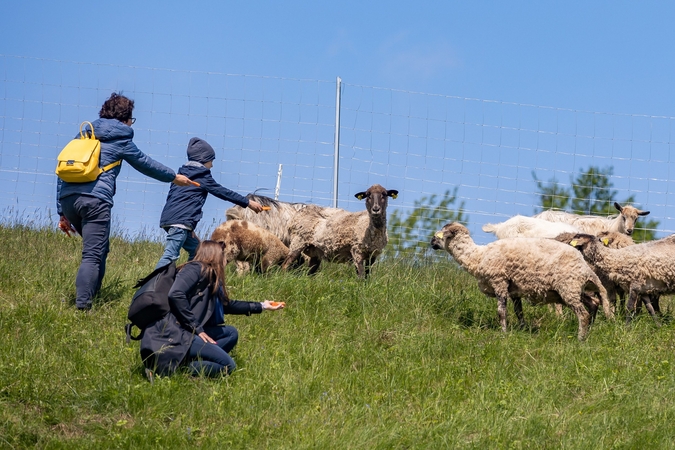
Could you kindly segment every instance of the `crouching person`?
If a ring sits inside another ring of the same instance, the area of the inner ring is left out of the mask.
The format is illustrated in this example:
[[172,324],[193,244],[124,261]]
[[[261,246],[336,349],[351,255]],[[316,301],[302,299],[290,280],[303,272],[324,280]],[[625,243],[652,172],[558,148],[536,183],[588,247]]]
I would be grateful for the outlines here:
[[238,334],[234,326],[223,326],[225,314],[241,314],[245,315],[258,314],[265,310],[277,310],[284,307],[284,303],[266,301],[262,302],[253,302],[230,300],[225,289],[224,268],[224,247],[218,242],[207,240],[200,243],[193,260],[180,266],[174,282],[169,293],[170,312],[161,319],[145,328],[141,342],[141,356],[146,367],[151,371],[161,375],[170,375],[180,366],[186,366],[193,375],[203,374],[210,377],[229,374],[235,369],[236,365],[229,353],[237,343]]

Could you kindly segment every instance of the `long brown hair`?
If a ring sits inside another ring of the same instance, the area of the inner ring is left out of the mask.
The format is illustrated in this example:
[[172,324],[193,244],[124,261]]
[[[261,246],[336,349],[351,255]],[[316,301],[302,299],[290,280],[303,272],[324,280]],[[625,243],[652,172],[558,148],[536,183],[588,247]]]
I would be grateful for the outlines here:
[[[205,240],[200,242],[193,260],[200,262],[202,267],[201,271],[201,275],[206,277],[209,281],[212,295],[217,295],[220,287],[223,289],[223,298],[219,298],[222,302],[226,302],[228,297],[225,287],[225,277],[224,244],[216,241],[209,240]],[[182,264],[177,268],[180,269],[186,264]]]

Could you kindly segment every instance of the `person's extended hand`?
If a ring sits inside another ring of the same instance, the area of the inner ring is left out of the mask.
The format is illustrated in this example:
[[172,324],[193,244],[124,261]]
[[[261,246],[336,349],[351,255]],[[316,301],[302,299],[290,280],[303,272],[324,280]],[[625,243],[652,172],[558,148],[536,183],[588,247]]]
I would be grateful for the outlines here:
[[207,334],[205,333],[207,332],[202,332],[197,335],[201,338],[201,339],[208,343],[214,344],[218,344]]
[[263,206],[259,203],[253,200],[249,200],[249,203],[248,208],[252,209],[255,213],[259,213],[259,212],[263,211]]
[[200,186],[199,183],[194,182],[184,175],[178,173],[172,182],[177,185],[180,186]]
[[267,301],[261,302],[263,310],[276,310],[283,309],[285,306],[285,302],[279,302],[271,301],[265,300]]
[[74,227],[65,216],[61,215],[60,218],[58,225],[58,228],[63,231],[66,235],[70,237],[72,232],[72,234],[77,234],[77,232],[75,228]]

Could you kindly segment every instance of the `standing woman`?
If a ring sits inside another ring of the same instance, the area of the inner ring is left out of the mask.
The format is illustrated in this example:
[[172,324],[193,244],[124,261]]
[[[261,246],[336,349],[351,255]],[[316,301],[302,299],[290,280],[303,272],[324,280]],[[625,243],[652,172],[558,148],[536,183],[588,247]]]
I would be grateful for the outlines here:
[[[81,310],[91,309],[92,300],[100,290],[105,272],[106,261],[109,250],[109,237],[111,225],[111,210],[116,189],[116,180],[121,168],[121,164],[102,173],[95,181],[84,183],[70,183],[57,179],[57,211],[60,216],[59,228],[67,232],[74,229],[82,236],[83,245],[81,262],[76,279],[76,307]],[[101,146],[99,166],[104,167],[116,162],[126,161],[134,168],[145,175],[164,182],[172,182],[179,186],[187,186],[193,184],[186,176],[177,174],[170,168],[154,160],[139,150],[133,142],[134,131],[130,126],[136,121],[132,116],[134,101],[114,92],[103,104],[98,119],[93,122],[94,133]],[[87,125],[85,132],[92,132]]]
[[203,374],[211,377],[230,374],[237,366],[228,353],[233,349],[238,340],[238,333],[235,327],[223,325],[225,314],[251,315],[260,313],[265,310],[277,310],[284,307],[284,303],[266,301],[262,302],[253,302],[230,300],[225,289],[224,270],[224,245],[216,241],[207,240],[200,242],[193,260],[179,267],[177,275],[169,294],[170,313],[144,329],[140,347],[141,357],[146,367],[161,375],[171,374],[181,365],[186,365],[193,375]]

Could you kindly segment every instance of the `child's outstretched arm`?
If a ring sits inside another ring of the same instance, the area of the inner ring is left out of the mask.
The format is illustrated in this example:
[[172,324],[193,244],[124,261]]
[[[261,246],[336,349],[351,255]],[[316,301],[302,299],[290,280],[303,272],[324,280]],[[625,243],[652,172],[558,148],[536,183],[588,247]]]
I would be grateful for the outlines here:
[[215,181],[210,172],[197,178],[202,188],[219,199],[231,202],[243,208],[249,207],[249,199],[221,185]]

